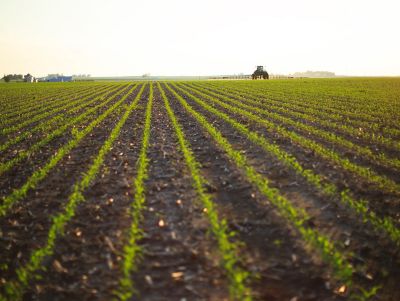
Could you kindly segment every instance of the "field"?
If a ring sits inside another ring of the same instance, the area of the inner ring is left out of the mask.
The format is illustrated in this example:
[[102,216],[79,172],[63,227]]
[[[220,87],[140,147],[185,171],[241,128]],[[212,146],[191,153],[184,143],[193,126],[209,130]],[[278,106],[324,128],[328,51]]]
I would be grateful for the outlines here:
[[255,81],[106,82],[37,84],[0,84],[0,300],[267,300],[271,301],[370,300],[400,300],[400,78],[349,78],[345,79],[306,79]]

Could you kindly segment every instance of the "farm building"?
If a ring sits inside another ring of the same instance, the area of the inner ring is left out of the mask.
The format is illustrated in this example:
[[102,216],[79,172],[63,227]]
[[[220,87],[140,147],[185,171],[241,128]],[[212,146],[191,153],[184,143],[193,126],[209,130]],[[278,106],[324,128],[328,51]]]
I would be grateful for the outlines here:
[[33,83],[31,82],[36,82],[36,80],[32,75],[28,73],[28,74],[24,76],[24,81],[26,82]]
[[72,80],[72,76],[66,76],[55,74],[50,74],[46,77],[41,79],[41,81],[50,82],[71,82]]

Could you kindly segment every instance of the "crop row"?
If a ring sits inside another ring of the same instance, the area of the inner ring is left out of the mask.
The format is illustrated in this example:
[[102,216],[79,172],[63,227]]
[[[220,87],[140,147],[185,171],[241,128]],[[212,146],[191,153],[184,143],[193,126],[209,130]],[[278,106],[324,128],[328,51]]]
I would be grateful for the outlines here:
[[[70,196],[64,212],[59,214],[54,217],[53,222],[48,235],[48,239],[46,245],[42,248],[36,250],[32,253],[31,258],[28,264],[18,270],[18,282],[10,283],[6,289],[10,296],[20,298],[20,293],[24,287],[33,276],[40,266],[45,256],[50,256],[53,250],[56,238],[63,234],[63,230],[66,224],[74,215],[76,206],[80,203],[84,201],[83,193],[90,183],[96,176],[103,162],[106,155],[110,150],[114,141],[118,138],[120,131],[130,114],[136,107],[144,88],[144,85],[141,90],[132,103],[127,108],[125,112],[101,148],[98,154],[93,161],[92,165],[88,169],[86,173],[84,173],[82,179],[74,185],[73,192]],[[128,97],[134,88],[132,88],[125,98]]]
[[329,131],[333,131],[345,137],[359,141],[360,139],[364,144],[368,144],[374,147],[378,145],[397,151],[400,151],[400,142],[394,139],[382,136],[381,134],[374,132],[366,131],[359,127],[350,126],[343,122],[342,118],[339,114],[334,115],[325,113],[318,109],[309,107],[305,105],[299,106],[295,104],[290,104],[281,100],[275,100],[269,99],[266,101],[259,97],[255,96],[249,92],[239,92],[223,89],[213,89],[205,85],[195,85],[193,84],[189,87],[196,87],[228,97],[233,97],[244,103],[255,106],[262,109],[278,113],[290,118],[295,118],[300,121],[305,121],[316,127],[322,127]]
[[[55,138],[65,133],[68,129],[72,127],[74,131],[74,129],[78,124],[87,120],[95,115],[97,111],[109,103],[113,98],[107,98],[95,106],[87,110],[81,114],[71,119],[66,121],[63,125],[57,128],[53,131],[47,134],[44,138],[30,146],[29,149],[18,152],[18,154],[11,159],[5,162],[0,163],[0,175],[11,169],[14,165],[31,156],[41,148],[46,145]],[[106,91],[106,92],[95,98],[91,100],[91,103],[96,103],[106,94],[114,91]],[[90,104],[88,103],[82,103],[85,104]]]
[[351,277],[353,273],[353,269],[345,257],[328,238],[317,231],[307,226],[307,221],[310,218],[304,210],[294,207],[288,199],[281,195],[277,189],[270,187],[269,179],[260,174],[249,163],[248,159],[239,151],[234,148],[222,134],[212,124],[208,122],[206,118],[190,106],[185,99],[169,86],[166,87],[174,96],[191,116],[193,116],[196,120],[213,139],[218,146],[223,150],[226,155],[245,175],[248,181],[258,188],[261,194],[265,196],[276,208],[281,216],[291,225],[295,228],[304,240],[306,242],[317,250],[321,256],[332,268],[337,279],[349,286],[351,285]]
[[[235,106],[219,100],[199,91],[194,92],[209,100],[213,103],[235,114],[237,114],[249,120],[254,123],[263,127],[269,131],[275,133],[284,138],[289,140],[293,143],[298,145],[303,148],[311,150],[317,155],[323,159],[331,162],[341,167],[342,169],[352,173],[356,176],[361,178],[380,189],[389,193],[398,194],[400,190],[400,185],[388,178],[384,175],[380,175],[366,167],[355,164],[334,150],[327,148],[321,144],[306,137],[298,135],[296,132],[288,130],[288,129],[266,119],[262,119],[256,114],[250,112],[258,111],[250,106],[242,104]],[[229,102],[230,98],[220,97]]]
[[381,217],[369,208],[367,202],[361,199],[357,199],[346,189],[339,189],[335,184],[324,181],[324,176],[306,168],[293,156],[274,143],[269,142],[266,138],[256,132],[252,131],[245,125],[237,121],[225,113],[217,109],[194,95],[180,89],[183,92],[200,106],[211,113],[215,116],[220,118],[232,126],[236,130],[245,136],[248,140],[264,149],[268,153],[272,155],[280,161],[287,167],[303,178],[311,185],[321,192],[327,197],[332,197],[352,210],[358,215],[363,222],[371,224],[374,227],[377,234],[385,233],[394,243],[400,246],[400,229],[396,227],[395,223],[390,217]]
[[121,272],[121,276],[119,280],[119,287],[114,293],[118,300],[123,301],[130,299],[135,291],[135,288],[131,278],[131,274],[135,269],[141,252],[141,248],[137,243],[142,236],[142,232],[140,229],[140,223],[142,220],[142,213],[145,206],[145,191],[146,191],[144,183],[148,175],[148,168],[149,162],[147,156],[147,152],[150,140],[151,126],[151,118],[153,99],[153,85],[150,83],[150,88],[149,97],[146,109],[145,118],[145,124],[142,139],[142,143],[137,165],[137,173],[133,182],[134,192],[134,198],[131,204],[130,212],[131,222],[129,229],[127,242],[123,249],[123,256]]
[[[1,134],[6,135],[17,131],[29,125],[42,120],[53,115],[80,104],[89,99],[97,94],[107,90],[108,88],[106,85],[99,90],[90,91],[88,94],[81,95],[77,98],[72,100],[72,101],[68,101],[64,100],[61,102],[61,106],[56,106],[49,109],[44,110],[35,115],[31,116],[21,116],[22,120],[18,123],[12,126],[6,127],[1,129]],[[66,98],[67,100],[71,100],[71,99]]]
[[34,115],[42,113],[42,112],[52,108],[63,104],[65,100],[76,99],[89,92],[96,90],[92,87],[87,87],[85,88],[77,89],[73,91],[66,91],[62,93],[59,93],[49,99],[46,97],[38,99],[39,98],[33,98],[32,100],[25,102],[23,106],[19,107],[15,106],[12,112],[4,114],[1,122],[1,126],[5,127],[24,119],[28,118]]
[[[311,136],[315,138],[312,140],[322,140],[326,143],[333,144],[332,149],[339,147],[343,148],[343,152],[352,152],[356,155],[370,160],[370,162],[394,169],[400,169],[400,159],[388,157],[388,156],[382,153],[376,154],[369,148],[356,144],[332,133],[304,123],[281,115],[272,111],[255,107],[253,103],[249,104],[241,102],[229,97],[223,96],[213,92],[208,91],[208,94],[221,99],[228,103],[241,108],[246,109],[268,119],[269,120],[286,128],[292,127],[296,132],[300,132],[304,136]],[[191,90],[196,92],[203,92],[196,88],[191,88]]]
[[199,169],[199,165],[194,156],[189,144],[185,138],[183,131],[178,121],[160,84],[158,82],[158,87],[161,93],[166,109],[175,131],[183,155],[192,177],[192,185],[197,193],[198,197],[205,209],[205,213],[208,219],[213,233],[218,243],[218,247],[222,258],[222,266],[226,272],[229,282],[230,296],[236,300],[251,300],[250,290],[247,286],[246,282],[248,278],[248,272],[239,267],[238,262],[238,246],[230,241],[230,237],[234,237],[234,233],[228,230],[227,221],[219,218],[217,210],[210,195],[206,193],[205,185],[206,181],[201,174]]
[[84,89],[78,89],[75,91],[71,91],[60,93],[55,97],[48,101],[41,99],[34,99],[30,102],[25,104],[24,109],[18,108],[14,108],[14,114],[11,114],[5,117],[2,122],[2,127],[9,127],[16,123],[17,123],[26,119],[44,112],[44,111],[55,108],[63,105],[67,101],[78,99],[78,98],[95,90],[94,88],[88,88]]
[[[240,244],[228,227],[228,222],[220,217],[211,195],[206,192],[207,179],[201,174],[201,162],[197,161],[178,118],[175,114],[171,102],[183,108],[186,114],[195,120],[224,154],[241,172],[245,179],[255,187],[277,210],[282,219],[296,231],[297,235],[309,245],[308,251],[315,252],[330,266],[336,280],[350,288],[356,299],[359,289],[372,296],[376,288],[368,292],[353,283],[355,269],[349,262],[352,255],[344,252],[324,234],[309,224],[310,216],[304,209],[297,207],[277,189],[273,188],[268,178],[259,172],[244,153],[234,147],[218,128],[196,109],[198,107],[223,121],[253,144],[260,147],[302,178],[329,200],[333,200],[344,205],[358,215],[362,221],[371,225],[378,234],[383,232],[400,247],[400,231],[392,219],[380,216],[370,209],[366,201],[357,198],[347,189],[340,188],[315,171],[306,169],[295,156],[287,152],[247,124],[260,126],[305,149],[311,150],[321,158],[335,164],[387,192],[398,195],[399,184],[362,166],[357,165],[320,143],[289,130],[284,126],[289,125],[353,151],[379,163],[397,169],[398,165],[386,157],[377,157],[363,148],[348,141],[335,138],[327,132],[287,117],[312,120],[312,112],[295,114],[284,109],[280,110],[277,104],[271,105],[272,111],[251,93],[221,92],[222,88],[209,89],[203,84],[156,83],[176,136],[184,159],[192,179],[192,185],[208,219],[211,232],[215,237],[220,255],[220,263],[228,278],[230,292],[232,300],[251,300],[249,273],[240,261]],[[46,131],[46,136],[10,160],[0,164],[0,175],[22,160],[29,157],[55,138],[64,134],[72,127],[72,137],[65,145],[61,146],[49,160],[32,174],[23,185],[4,198],[0,206],[0,217],[5,216],[15,203],[24,199],[29,191],[35,188],[64,157],[105,120],[119,115],[118,121],[84,173],[76,181],[62,211],[51,217],[51,224],[44,245],[32,251],[27,262],[18,267],[15,278],[4,284],[4,295],[0,295],[0,301],[23,299],[24,291],[39,275],[46,258],[53,255],[57,240],[64,235],[64,230],[75,214],[78,205],[85,201],[84,194],[97,175],[120,132],[131,114],[137,108],[147,85],[143,84],[134,99],[127,105],[123,105],[139,86],[108,85],[84,97],[69,107],[64,108],[65,112],[55,116],[0,145],[0,152],[36,133]],[[130,209],[131,224],[127,230],[126,244],[123,248],[119,284],[114,293],[116,300],[130,300],[136,289],[131,276],[137,269],[137,264],[143,251],[138,242],[143,236],[141,228],[142,213],[146,205],[146,181],[150,162],[147,156],[150,141],[154,86],[150,84],[145,116],[145,122],[136,174],[133,180],[134,194]],[[74,128],[89,121],[88,125],[79,131]],[[31,119],[42,120],[40,113]],[[166,91],[172,98],[168,99]],[[100,114],[103,108],[107,109]]]
[[[360,118],[359,114],[348,112],[347,107],[340,110],[329,109],[330,102],[335,102],[332,98],[324,102],[323,103],[319,97],[312,101],[311,102],[310,97],[316,97],[315,95],[304,98],[297,95],[292,98],[288,98],[286,94],[270,95],[268,90],[259,90],[245,86],[236,87],[229,85],[222,85],[210,84],[211,87],[222,89],[226,91],[242,94],[247,93],[259,99],[266,104],[268,104],[270,100],[281,103],[299,110],[311,110],[315,112],[315,115],[323,119],[329,120],[333,120],[333,122],[343,123],[349,126],[369,132],[375,132],[377,136],[381,133],[389,138],[400,136],[400,129],[396,127],[396,122],[390,122],[391,118],[386,117],[373,118],[373,120],[366,118]],[[387,122],[389,122],[389,126],[381,126]]]
[[[358,102],[357,97],[353,93],[342,96],[338,96],[344,87],[338,87],[330,93],[326,88],[318,91],[318,87],[314,85],[312,90],[305,92],[300,85],[291,85],[289,89],[282,87],[278,90],[272,91],[273,87],[255,83],[251,85],[238,83],[238,87],[245,89],[249,89],[260,92],[266,96],[286,100],[295,103],[307,103],[307,105],[332,113],[336,113],[341,114],[355,120],[361,120],[378,123],[386,121],[398,129],[398,125],[392,122],[391,118],[385,120],[385,118],[393,116],[393,111],[389,109],[393,102],[392,100],[386,100],[387,105],[381,105],[385,103],[385,97],[381,94],[375,95],[371,92],[372,98],[364,93]],[[378,96],[379,102],[374,98]]]
[[69,87],[42,87],[34,89],[28,88],[23,90],[18,93],[12,89],[3,89],[2,94],[2,99],[0,100],[0,104],[5,116],[10,117],[17,115],[21,112],[27,110],[34,108],[36,106],[40,106],[42,102],[50,103],[61,95],[66,95],[84,90],[88,90],[92,87],[84,86],[73,86]]
[[[82,175],[81,179],[76,182],[74,186],[63,211],[56,215],[52,219],[52,223],[47,236],[47,240],[44,246],[33,251],[28,262],[17,270],[17,279],[6,283],[5,288],[5,296],[0,297],[0,300],[21,300],[24,292],[30,281],[34,279],[42,264],[45,257],[51,256],[54,252],[54,248],[57,238],[63,235],[66,224],[72,219],[75,214],[76,207],[80,203],[85,202],[84,193],[98,173],[106,156],[112,148],[113,143],[118,137],[123,126],[131,113],[137,106],[144,88],[144,84],[139,93],[131,103],[126,107],[125,111],[113,129],[89,167]],[[109,110],[108,114],[99,116],[98,120],[103,120],[114,110],[118,108],[122,109],[121,105],[126,98],[130,96],[135,87],[133,87],[120,101],[113,106],[113,110]]]
[[24,198],[31,189],[35,188],[38,183],[45,178],[50,171],[56,166],[58,162],[62,159],[74,148],[78,145],[81,140],[85,137],[97,126],[119,107],[123,104],[126,99],[135,88],[133,86],[128,93],[99,116],[83,129],[80,131],[74,131],[74,135],[72,139],[60,148],[56,152],[45,165],[35,171],[21,187],[14,189],[12,193],[4,197],[3,196],[3,201],[0,205],[0,216],[6,215],[9,209],[18,201]]
[[[61,133],[60,128],[66,129],[68,126],[76,124],[77,121],[83,121],[87,119],[86,116],[93,112],[93,109],[89,109],[82,114],[86,117],[77,116],[79,117],[72,116],[77,112],[96,103],[100,100],[107,99],[106,95],[110,95],[121,88],[121,86],[116,86],[112,88],[102,92],[97,96],[88,101],[79,104],[69,109],[69,110],[59,114],[45,121],[40,123],[29,129],[24,130],[23,132],[11,138],[4,143],[0,145],[0,153],[6,150],[13,145],[17,144],[17,143],[26,139],[36,133],[45,133],[51,136],[55,137],[53,133],[56,128],[58,133]],[[0,166],[0,175],[2,170]],[[97,105],[96,108],[100,108]],[[71,117],[67,117],[71,115]]]

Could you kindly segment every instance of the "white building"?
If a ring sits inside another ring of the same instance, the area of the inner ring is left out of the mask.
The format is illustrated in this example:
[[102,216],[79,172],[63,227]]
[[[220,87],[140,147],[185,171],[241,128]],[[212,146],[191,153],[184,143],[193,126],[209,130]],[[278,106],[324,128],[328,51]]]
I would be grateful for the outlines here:
[[24,76],[24,81],[26,82],[33,83],[31,82],[36,82],[35,78],[30,74],[28,72],[28,74]]

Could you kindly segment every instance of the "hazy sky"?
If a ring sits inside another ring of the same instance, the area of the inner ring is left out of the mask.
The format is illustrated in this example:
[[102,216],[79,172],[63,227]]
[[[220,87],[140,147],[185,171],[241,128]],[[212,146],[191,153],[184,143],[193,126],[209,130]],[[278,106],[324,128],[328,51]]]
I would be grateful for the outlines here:
[[147,73],[154,75],[197,75],[251,73],[256,65],[264,65],[270,73],[287,73],[310,70],[324,70],[347,75],[400,75],[400,0],[340,0],[332,1],[310,0],[240,0],[205,0],[201,1],[165,0],[142,1],[134,0],[0,0],[0,73],[31,73],[38,76],[50,73],[106,75],[140,75]]

